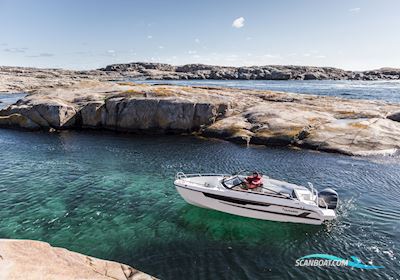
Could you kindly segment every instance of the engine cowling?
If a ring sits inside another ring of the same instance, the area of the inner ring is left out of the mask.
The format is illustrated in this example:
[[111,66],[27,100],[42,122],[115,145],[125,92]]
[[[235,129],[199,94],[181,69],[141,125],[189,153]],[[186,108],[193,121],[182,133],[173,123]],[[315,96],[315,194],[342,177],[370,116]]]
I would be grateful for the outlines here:
[[337,208],[338,200],[338,193],[334,190],[330,188],[326,188],[318,192],[318,200],[319,207],[324,208],[328,207],[328,209],[335,209]]

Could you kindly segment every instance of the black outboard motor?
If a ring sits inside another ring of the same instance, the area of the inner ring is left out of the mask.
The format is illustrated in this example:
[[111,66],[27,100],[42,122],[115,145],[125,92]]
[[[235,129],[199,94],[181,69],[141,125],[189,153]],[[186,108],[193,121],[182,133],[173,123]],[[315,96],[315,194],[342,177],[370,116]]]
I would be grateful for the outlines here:
[[334,190],[330,188],[326,188],[319,192],[318,193],[318,206],[322,208],[326,208],[327,205],[328,209],[336,209],[338,201],[338,193]]

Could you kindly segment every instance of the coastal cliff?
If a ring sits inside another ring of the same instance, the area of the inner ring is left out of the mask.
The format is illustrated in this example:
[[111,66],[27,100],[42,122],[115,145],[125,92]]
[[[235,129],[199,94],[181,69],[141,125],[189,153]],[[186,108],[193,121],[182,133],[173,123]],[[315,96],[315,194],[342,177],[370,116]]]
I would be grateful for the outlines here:
[[105,260],[98,259],[64,249],[50,246],[48,243],[38,241],[22,240],[0,239],[0,279],[16,280],[23,279],[73,279],[122,280],[146,280],[157,279],[127,265]]
[[165,85],[148,85],[120,82],[104,82],[88,80],[68,86],[46,87],[36,91],[14,104],[0,111],[0,126],[35,130],[90,129],[159,134],[191,134],[224,139],[241,144],[254,144],[270,146],[288,146],[353,155],[392,154],[400,148],[400,105],[375,101],[355,100],[300,94],[212,87],[196,87]]

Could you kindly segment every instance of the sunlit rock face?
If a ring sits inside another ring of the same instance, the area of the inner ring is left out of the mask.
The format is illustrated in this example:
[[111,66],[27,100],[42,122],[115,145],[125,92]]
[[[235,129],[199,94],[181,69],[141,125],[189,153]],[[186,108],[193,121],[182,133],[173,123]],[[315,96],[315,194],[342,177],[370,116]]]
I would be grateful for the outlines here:
[[32,130],[41,129],[51,130],[74,129],[96,129],[157,134],[174,133],[192,133],[209,137],[216,137],[243,144],[254,144],[270,146],[292,146],[331,152],[337,152],[349,155],[392,154],[400,147],[400,124],[399,119],[400,105],[374,101],[341,99],[341,98],[266,91],[244,90],[229,88],[176,86],[170,85],[147,85],[130,83],[104,82],[88,80],[68,86],[43,87],[14,104],[0,111],[0,126]]
[[0,279],[14,280],[25,279],[90,279],[105,280],[109,279],[118,280],[147,280],[156,279],[127,265],[105,260],[99,259],[70,251],[62,248],[52,247],[48,243],[28,240],[16,240],[0,239]]

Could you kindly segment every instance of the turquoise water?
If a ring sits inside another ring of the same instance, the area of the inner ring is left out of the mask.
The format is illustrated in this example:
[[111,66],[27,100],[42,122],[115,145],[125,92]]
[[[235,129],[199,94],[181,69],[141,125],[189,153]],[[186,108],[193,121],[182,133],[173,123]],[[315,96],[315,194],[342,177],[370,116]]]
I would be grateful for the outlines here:
[[[163,279],[378,279],[398,279],[400,268],[400,200],[400,157],[356,158],[332,154],[261,147],[245,147],[221,141],[176,136],[148,137],[121,134],[85,132],[34,133],[0,129],[0,238],[38,239],[89,255],[123,262]],[[173,186],[174,175],[177,171],[192,172],[230,172],[245,168],[261,170],[272,177],[302,184],[312,181],[319,189],[330,186],[337,190],[341,198],[337,221],[323,226],[289,224],[248,219],[199,208],[186,204],[176,192]],[[364,271],[347,268],[295,268],[295,259],[313,253],[333,254],[346,259],[356,256],[366,263],[371,262],[386,268],[373,271]]]
[[217,86],[238,88],[249,89],[268,90],[312,94],[328,96],[334,96],[353,99],[361,99],[380,100],[392,102],[400,102],[400,80],[386,81],[388,80],[378,81],[366,81],[324,80],[298,80],[288,81],[250,80],[170,80],[148,80],[146,81],[136,81],[142,83],[148,83],[155,84],[164,83],[182,85],[209,86]]

